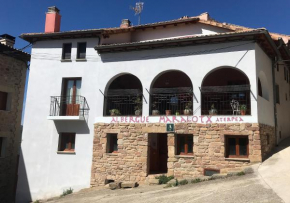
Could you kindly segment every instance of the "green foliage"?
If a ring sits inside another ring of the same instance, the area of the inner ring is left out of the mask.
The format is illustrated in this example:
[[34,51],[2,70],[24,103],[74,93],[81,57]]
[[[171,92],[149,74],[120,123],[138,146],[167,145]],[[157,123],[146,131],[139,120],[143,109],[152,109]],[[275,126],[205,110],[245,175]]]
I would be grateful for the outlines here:
[[109,114],[120,115],[121,115],[120,111],[117,109],[112,109],[108,111],[111,113]]
[[185,109],[190,110],[191,110],[192,106],[192,102],[190,100],[187,104],[186,102]]
[[32,203],[41,203],[39,202],[41,201],[37,200]]
[[135,101],[133,102],[137,105],[134,107],[134,110],[142,110],[142,102],[141,97],[137,97]]
[[247,106],[244,104],[240,106],[240,110],[247,110]]
[[239,172],[238,171],[237,176],[241,176],[246,174],[242,171],[243,172]]
[[180,186],[181,185],[185,185],[188,184],[188,180],[184,179],[185,180],[182,180],[178,182]]
[[191,183],[197,183],[202,182],[201,179],[198,178],[196,179],[191,180]]
[[168,176],[168,177],[164,175],[162,175],[155,178],[158,179],[159,179],[159,184],[167,184],[170,180],[174,179],[174,176]]
[[73,189],[71,188],[68,189],[63,191],[63,194],[59,197],[64,197],[65,196],[73,193]]

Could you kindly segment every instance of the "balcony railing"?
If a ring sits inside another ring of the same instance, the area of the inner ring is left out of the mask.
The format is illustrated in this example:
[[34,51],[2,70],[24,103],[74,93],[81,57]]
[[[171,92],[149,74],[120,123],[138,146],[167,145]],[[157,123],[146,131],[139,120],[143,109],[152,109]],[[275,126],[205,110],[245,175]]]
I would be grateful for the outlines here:
[[150,93],[151,97],[150,115],[190,115],[192,114],[192,110],[193,96],[192,88],[186,87],[180,87],[178,88],[153,88]]
[[142,97],[143,99],[142,91],[137,89],[115,89],[113,90],[109,90],[107,96],[105,96],[104,101],[105,106],[104,111],[104,116],[121,116],[119,115],[126,116],[141,116],[142,114]]
[[[251,115],[250,85],[234,85],[230,86],[210,86],[202,87],[201,90],[202,99],[201,100],[201,114],[204,115]],[[232,106],[234,102],[235,106]],[[245,113],[242,111],[245,110]]]
[[73,96],[75,97],[69,96],[51,96],[50,113],[49,115],[52,116],[72,116],[87,117],[89,113],[89,106],[85,97],[81,96]]

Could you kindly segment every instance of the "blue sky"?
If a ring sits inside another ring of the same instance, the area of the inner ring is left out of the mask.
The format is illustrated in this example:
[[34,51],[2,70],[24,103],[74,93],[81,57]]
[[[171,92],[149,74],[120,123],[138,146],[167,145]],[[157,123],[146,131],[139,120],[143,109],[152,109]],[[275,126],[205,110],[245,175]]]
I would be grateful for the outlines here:
[[[134,5],[138,0],[12,0],[6,1],[2,0],[0,10],[0,34],[7,33],[16,37],[23,33],[43,32],[45,24],[45,13],[48,6],[57,6],[60,10],[62,16],[61,31],[84,29],[112,27],[117,27],[121,24],[121,19],[130,19],[135,26],[139,20],[129,8]],[[144,3],[144,9],[142,16],[141,23],[150,23],[167,20],[176,19],[186,15],[191,16],[196,16],[204,12],[208,12],[211,17],[221,22],[225,22],[253,28],[259,28],[263,27],[272,32],[290,35],[290,0],[206,0],[202,1],[192,0],[142,0]],[[21,48],[29,44],[17,37],[15,47]],[[25,51],[30,52],[27,48]]]

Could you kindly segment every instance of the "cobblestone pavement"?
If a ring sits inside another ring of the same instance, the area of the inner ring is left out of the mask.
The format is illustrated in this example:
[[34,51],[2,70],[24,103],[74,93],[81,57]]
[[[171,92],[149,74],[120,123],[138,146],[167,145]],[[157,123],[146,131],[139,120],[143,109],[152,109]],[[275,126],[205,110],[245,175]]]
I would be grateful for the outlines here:
[[120,203],[166,203],[170,202],[179,203],[187,203],[191,202],[204,203],[218,202],[229,203],[244,203],[248,202],[253,203],[269,202],[270,203],[278,203],[283,202],[281,198],[277,196],[273,190],[269,187],[257,173],[253,173],[242,176],[232,177],[225,179],[215,180],[171,188],[166,188],[162,185],[154,186],[148,186],[142,185],[137,188],[131,189],[123,189],[115,190],[95,188],[91,189],[86,189],[62,198],[58,198],[47,202],[52,203],[97,203],[117,202]]

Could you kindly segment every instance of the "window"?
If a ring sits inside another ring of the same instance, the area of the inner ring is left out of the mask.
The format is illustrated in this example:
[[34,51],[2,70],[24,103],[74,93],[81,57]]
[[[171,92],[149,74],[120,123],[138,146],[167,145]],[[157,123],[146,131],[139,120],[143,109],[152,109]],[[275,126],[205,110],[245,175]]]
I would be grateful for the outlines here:
[[61,133],[60,136],[59,143],[59,147],[58,151],[63,151],[74,152],[75,150],[75,133]]
[[219,174],[220,172],[221,171],[217,169],[213,169],[205,168],[204,171],[204,176],[211,176],[215,174]]
[[7,110],[7,106],[8,94],[7,92],[1,92],[0,90],[0,110]]
[[262,97],[262,87],[260,79],[258,77],[258,95]]
[[77,59],[85,59],[86,57],[86,43],[85,42],[83,43],[78,43],[77,48]]
[[117,136],[117,134],[108,134],[107,137],[107,153],[117,153],[118,151]]
[[67,60],[71,59],[71,52],[72,44],[70,43],[66,43],[68,44],[63,44],[63,46],[62,59]]
[[177,155],[193,155],[193,135],[182,135],[184,134],[180,135],[181,134],[177,135]]
[[226,157],[229,158],[247,158],[249,153],[248,144],[249,143],[248,138],[247,136],[227,136],[226,139]]
[[279,90],[279,85],[276,84],[276,103],[278,103],[279,105],[280,101]]

